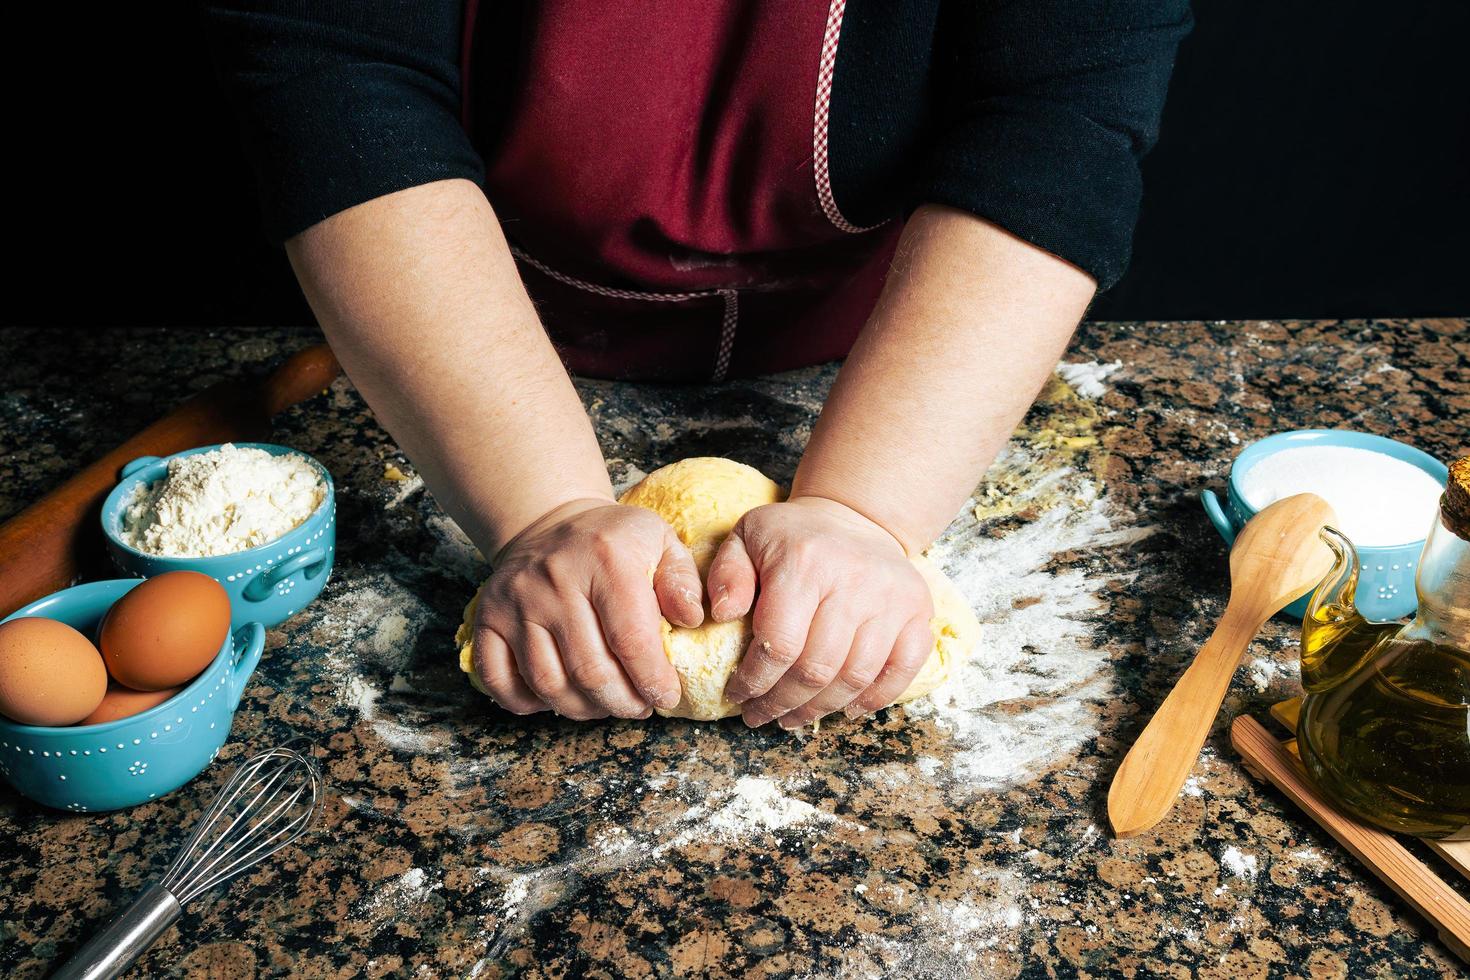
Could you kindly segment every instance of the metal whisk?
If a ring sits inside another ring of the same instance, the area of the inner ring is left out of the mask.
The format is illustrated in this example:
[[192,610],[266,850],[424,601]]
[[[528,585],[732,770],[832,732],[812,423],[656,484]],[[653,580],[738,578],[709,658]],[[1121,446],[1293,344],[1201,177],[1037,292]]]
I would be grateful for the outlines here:
[[183,904],[261,861],[300,836],[315,818],[322,795],[322,778],[304,740],[295,740],[253,756],[239,767],[200,821],[164,876],[82,948],[53,975],[53,980],[100,980],[120,976],[181,915]]

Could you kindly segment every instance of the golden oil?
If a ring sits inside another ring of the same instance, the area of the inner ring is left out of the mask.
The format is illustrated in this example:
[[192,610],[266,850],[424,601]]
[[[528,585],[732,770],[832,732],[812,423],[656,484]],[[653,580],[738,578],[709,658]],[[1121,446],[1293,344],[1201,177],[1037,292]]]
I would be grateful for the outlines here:
[[1418,613],[1409,625],[1369,623],[1358,613],[1354,601],[1360,559],[1350,541],[1330,527],[1322,535],[1338,558],[1333,570],[1314,594],[1303,624],[1302,679],[1306,693],[1298,726],[1298,742],[1305,769],[1326,795],[1351,814],[1388,829],[1431,838],[1470,839],[1470,460],[1454,463],[1440,513],[1421,554],[1416,575]]
[[1397,626],[1370,630],[1378,639],[1368,647],[1363,668],[1326,692],[1307,696],[1297,730],[1302,759],[1314,781],[1346,810],[1382,827],[1424,837],[1470,837],[1470,656],[1464,651],[1427,642],[1398,640]]

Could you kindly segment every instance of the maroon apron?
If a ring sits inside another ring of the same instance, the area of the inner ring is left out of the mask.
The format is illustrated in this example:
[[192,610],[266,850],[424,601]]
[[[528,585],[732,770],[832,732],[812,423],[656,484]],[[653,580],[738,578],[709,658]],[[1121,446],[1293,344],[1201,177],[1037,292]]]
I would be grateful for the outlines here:
[[[831,84],[845,0],[654,0],[629,4],[599,0],[530,0],[525,52],[505,123],[492,146],[479,147],[486,161],[486,187],[549,334],[572,372],[588,376],[653,379],[710,379],[764,373],[828,361],[846,354],[877,300],[900,228],[898,221],[867,230],[848,223],[833,201],[828,170],[827,139]],[[466,62],[471,45],[476,0],[467,5]],[[473,97],[473,78],[466,63],[466,98]]]

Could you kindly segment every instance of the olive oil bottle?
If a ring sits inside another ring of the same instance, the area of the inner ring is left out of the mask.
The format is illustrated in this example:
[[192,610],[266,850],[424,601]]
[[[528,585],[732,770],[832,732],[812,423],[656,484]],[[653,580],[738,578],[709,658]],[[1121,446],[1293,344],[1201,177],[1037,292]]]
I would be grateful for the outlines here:
[[1418,614],[1410,625],[1368,623],[1353,606],[1359,561],[1351,542],[1330,527],[1322,533],[1339,560],[1313,596],[1303,626],[1302,673],[1306,693],[1298,729],[1301,758],[1311,778],[1335,803],[1358,817],[1388,829],[1431,838],[1470,839],[1470,457],[1455,463],[1439,515],[1422,552],[1417,570]]

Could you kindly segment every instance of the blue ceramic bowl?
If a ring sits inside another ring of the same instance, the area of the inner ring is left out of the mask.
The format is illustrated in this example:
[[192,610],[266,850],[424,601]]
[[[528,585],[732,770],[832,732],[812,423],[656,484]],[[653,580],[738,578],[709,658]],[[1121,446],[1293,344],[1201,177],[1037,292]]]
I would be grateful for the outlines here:
[[[20,793],[46,806],[79,812],[110,810],[136,805],[172,791],[192,779],[211,762],[227,739],[244,686],[260,660],[266,635],[262,624],[252,623],[228,634],[211,664],[179,694],[143,713],[103,724],[62,727],[27,726],[0,719],[0,774]],[[100,581],[69,588],[27,605],[5,620],[35,615],[63,622],[92,637],[102,618],[114,602],[142,581],[137,579]]]
[[[1407,462],[1428,474],[1443,486],[1448,478],[1448,468],[1435,458],[1412,446],[1378,435],[1342,430],[1297,430],[1275,434],[1245,447],[1232,465],[1224,506],[1212,490],[1201,491],[1201,500],[1208,517],[1227,544],[1233,544],[1236,534],[1257,512],[1246,503],[1240,491],[1239,480],[1252,466],[1270,454],[1302,446],[1338,446],[1375,451]],[[1390,546],[1356,546],[1361,566],[1356,601],[1360,613],[1372,621],[1390,621],[1412,615],[1417,607],[1415,572],[1425,538]],[[1286,607],[1285,613],[1297,618],[1304,617],[1311,594]]]
[[327,489],[321,504],[305,522],[270,543],[227,555],[202,557],[172,557],[149,555],[132,547],[121,540],[122,516],[139,485],[150,485],[166,476],[169,460],[217,449],[217,445],[200,447],[166,457],[141,457],[123,466],[120,481],[104,501],[101,518],[109,552],[121,571],[144,578],[173,571],[190,570],[209,575],[225,587],[231,602],[233,628],[257,621],[269,629],[291,617],[319,595],[330,576],[335,550],[335,497],[333,480],[323,465],[305,454],[282,446],[258,443],[234,443],[238,446],[262,449],[274,455],[296,454],[316,468]]

